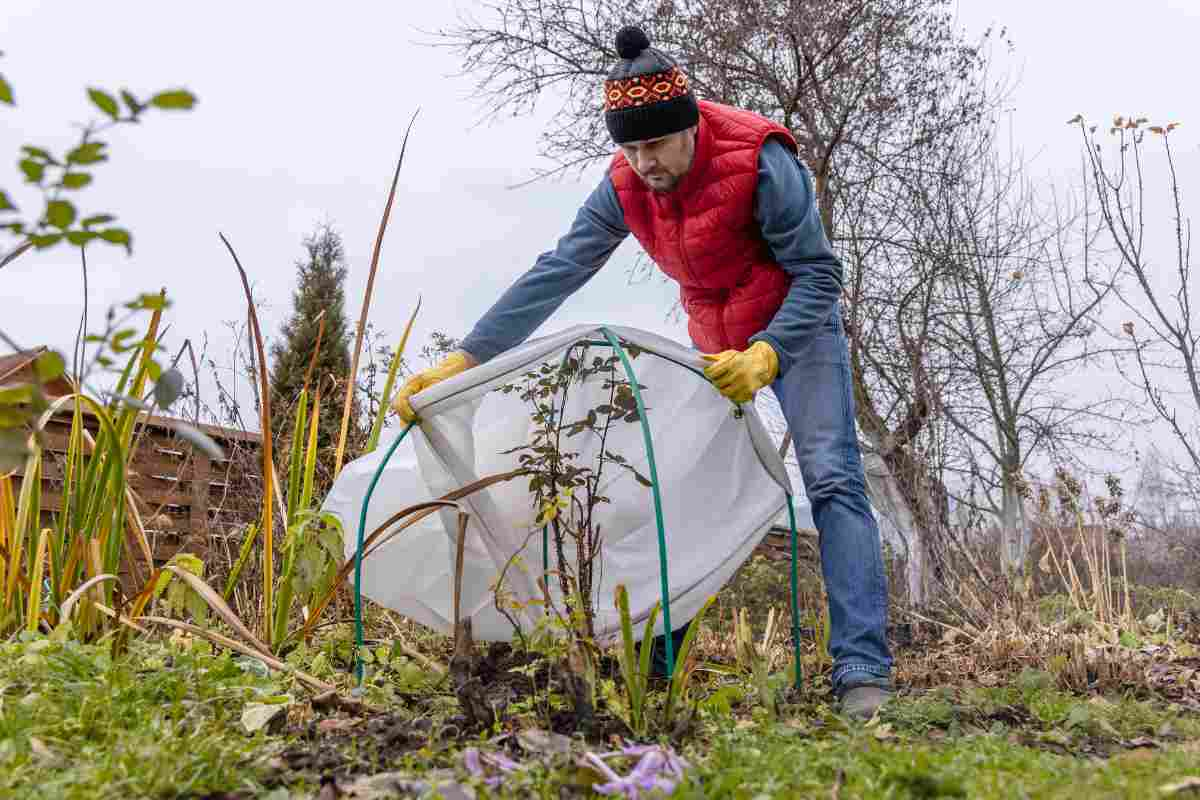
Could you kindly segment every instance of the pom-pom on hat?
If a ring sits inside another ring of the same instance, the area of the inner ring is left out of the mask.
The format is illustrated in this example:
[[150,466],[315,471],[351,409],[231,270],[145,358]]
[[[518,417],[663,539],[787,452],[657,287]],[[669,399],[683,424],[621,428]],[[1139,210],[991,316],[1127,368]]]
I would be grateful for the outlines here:
[[637,26],[625,26],[618,31],[615,38],[615,46],[620,59],[610,71],[604,84],[604,114],[606,123],[615,144],[661,137],[687,129],[699,121],[699,110],[687,77],[670,57],[653,47],[646,33]]

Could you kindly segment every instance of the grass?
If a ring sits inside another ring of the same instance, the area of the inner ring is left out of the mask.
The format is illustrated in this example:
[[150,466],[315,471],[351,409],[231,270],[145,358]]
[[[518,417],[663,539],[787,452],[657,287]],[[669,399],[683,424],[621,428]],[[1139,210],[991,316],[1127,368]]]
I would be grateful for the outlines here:
[[280,694],[280,686],[244,668],[230,655],[205,655],[201,650],[133,640],[129,657],[112,662],[105,647],[29,637],[0,645],[0,796],[62,798],[203,796],[223,791],[260,789],[263,771],[256,758],[265,741],[265,734],[248,735],[239,725],[244,704]]
[[[134,639],[128,656],[113,663],[106,647],[27,636],[0,646],[0,796],[94,797],[317,798],[321,775],[335,775],[343,788],[360,775],[392,771],[414,781],[452,780],[474,787],[479,797],[585,797],[598,776],[577,764],[587,746],[576,740],[569,758],[511,749],[523,723],[462,740],[443,736],[457,711],[450,688],[395,646],[375,645],[366,701],[383,714],[364,719],[342,713],[315,712],[305,700],[289,705],[285,730],[246,732],[241,717],[248,704],[303,696],[283,675],[263,676],[245,660],[217,654],[203,641]],[[989,687],[972,680],[901,695],[869,725],[848,725],[834,713],[820,681],[788,699],[772,722],[750,678],[706,673],[697,687],[701,711],[694,732],[676,747],[691,766],[674,796],[684,798],[864,797],[1089,798],[1160,797],[1163,787],[1200,774],[1200,715],[1145,691],[1083,695],[1061,690],[1051,674],[1029,668]],[[345,624],[323,628],[320,637],[291,653],[288,662],[345,688],[350,682],[352,627]],[[464,749],[506,752],[524,767],[493,790],[471,780],[464,766]],[[450,642],[415,629],[403,631],[408,642],[438,661],[447,656]],[[280,767],[290,754],[312,752],[308,770]],[[409,746],[395,747],[397,725],[411,732]]]
[[904,798],[962,797],[979,798],[1043,797],[1158,797],[1160,787],[1196,772],[1196,750],[1180,747],[1097,762],[1059,754],[1020,743],[1007,727],[979,734],[952,736],[936,742],[890,733],[881,741],[878,728],[857,731],[817,730],[802,724],[791,727],[786,724],[724,729],[713,738],[710,751],[692,782],[678,796],[700,798],[817,797],[881,797]]

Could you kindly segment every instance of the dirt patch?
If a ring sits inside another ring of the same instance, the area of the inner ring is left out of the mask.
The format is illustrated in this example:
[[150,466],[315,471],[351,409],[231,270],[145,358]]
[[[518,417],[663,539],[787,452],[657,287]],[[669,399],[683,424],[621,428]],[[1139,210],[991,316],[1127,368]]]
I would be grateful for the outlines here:
[[[509,733],[518,734],[517,716],[535,719],[537,726],[550,732],[596,744],[631,735],[627,727],[598,697],[596,706],[583,720],[572,706],[570,676],[535,655],[498,642],[470,661],[452,661],[451,679],[446,689],[457,697],[460,711],[445,718],[434,711],[434,697],[403,696],[404,711],[372,712],[357,716],[322,705],[313,718],[286,731],[293,741],[272,760],[279,784],[301,778],[313,784],[321,780],[342,782],[395,769],[405,755],[424,749],[436,752],[455,750],[477,740],[479,734],[498,724]],[[600,677],[613,677],[618,669],[615,661],[607,658],[600,663]]]
[[390,768],[404,755],[428,746],[447,746],[457,741],[462,732],[450,727],[435,726],[431,720],[422,718],[416,719],[399,714],[383,713],[360,719],[333,717],[312,720],[301,728],[289,731],[297,740],[278,755],[277,767],[286,773],[301,774],[310,780],[330,776],[340,779],[376,773]]
[[[494,643],[483,657],[470,660],[456,658],[451,664],[451,680],[462,714],[452,720],[471,734],[490,728],[496,723],[505,724],[513,708],[520,707],[535,715],[551,732],[568,736],[578,735],[588,742],[599,742],[615,736],[629,736],[627,725],[608,710],[602,698],[597,697],[595,706],[588,707],[583,686],[570,673],[527,651],[516,651],[508,643]],[[597,679],[614,678],[619,670],[615,659],[602,657],[597,670]],[[551,698],[556,695],[564,699],[570,708],[554,703]]]

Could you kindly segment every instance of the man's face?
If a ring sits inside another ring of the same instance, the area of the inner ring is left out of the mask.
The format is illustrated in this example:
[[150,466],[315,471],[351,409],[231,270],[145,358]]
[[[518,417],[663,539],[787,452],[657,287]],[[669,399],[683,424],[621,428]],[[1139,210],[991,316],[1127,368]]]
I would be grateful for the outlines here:
[[654,139],[632,141],[621,145],[622,151],[633,169],[654,192],[672,192],[691,167],[695,151],[696,126],[683,131]]

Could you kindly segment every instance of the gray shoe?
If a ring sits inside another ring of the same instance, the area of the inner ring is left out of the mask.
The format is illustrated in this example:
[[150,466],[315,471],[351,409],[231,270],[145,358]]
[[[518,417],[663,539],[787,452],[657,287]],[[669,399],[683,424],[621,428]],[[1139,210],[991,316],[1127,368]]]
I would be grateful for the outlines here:
[[873,685],[859,685],[850,688],[845,691],[840,700],[840,711],[843,715],[860,720],[867,720],[874,716],[879,708],[892,698],[893,693],[884,687]]

